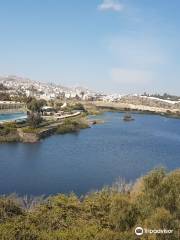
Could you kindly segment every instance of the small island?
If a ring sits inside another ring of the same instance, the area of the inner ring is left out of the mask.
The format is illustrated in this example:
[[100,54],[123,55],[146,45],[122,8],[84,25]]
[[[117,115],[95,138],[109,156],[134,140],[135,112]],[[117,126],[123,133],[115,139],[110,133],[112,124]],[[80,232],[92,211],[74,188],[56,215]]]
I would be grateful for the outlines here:
[[134,119],[131,114],[127,112],[127,114],[126,112],[123,118],[124,121],[127,122],[135,120]]

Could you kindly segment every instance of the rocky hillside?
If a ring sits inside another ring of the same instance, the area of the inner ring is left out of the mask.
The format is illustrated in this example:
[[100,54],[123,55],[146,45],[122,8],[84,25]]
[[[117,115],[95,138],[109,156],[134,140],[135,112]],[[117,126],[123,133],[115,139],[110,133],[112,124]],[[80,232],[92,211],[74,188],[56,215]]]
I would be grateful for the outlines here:
[[180,101],[174,101],[164,100],[156,98],[151,97],[139,96],[125,96],[121,98],[120,102],[123,103],[138,105],[141,105],[146,106],[159,108],[172,109],[180,109]]

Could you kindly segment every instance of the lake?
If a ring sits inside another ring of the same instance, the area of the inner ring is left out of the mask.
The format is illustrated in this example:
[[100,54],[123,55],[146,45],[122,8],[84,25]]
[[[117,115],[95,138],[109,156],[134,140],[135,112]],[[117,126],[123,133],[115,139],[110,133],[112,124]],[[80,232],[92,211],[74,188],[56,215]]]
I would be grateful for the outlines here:
[[5,121],[11,121],[20,119],[25,118],[26,118],[26,114],[24,113],[8,113],[4,114],[0,114],[0,122]]
[[104,119],[105,124],[95,125],[88,129],[83,130],[76,134],[54,135],[35,144],[24,144],[20,143],[0,145],[0,194],[7,194],[15,192],[21,195],[27,194],[30,195],[46,195],[58,193],[68,193],[72,191],[79,195],[84,194],[92,190],[99,189],[106,185],[110,185],[120,177],[128,181],[133,181],[155,167],[163,166],[170,170],[180,167],[180,120],[153,115],[137,114],[132,114],[136,121],[128,122],[122,121],[123,113],[109,113],[111,112],[95,117]]

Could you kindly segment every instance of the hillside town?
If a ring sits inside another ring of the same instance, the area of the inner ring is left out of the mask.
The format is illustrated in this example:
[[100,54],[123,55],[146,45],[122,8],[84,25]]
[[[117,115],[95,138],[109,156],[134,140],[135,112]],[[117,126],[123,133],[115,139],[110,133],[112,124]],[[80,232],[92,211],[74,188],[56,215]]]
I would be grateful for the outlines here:
[[14,76],[6,76],[4,77],[0,77],[0,84],[6,88],[2,90],[5,91],[13,97],[18,95],[20,94],[24,94],[28,97],[34,97],[38,99],[43,99],[47,101],[52,100],[57,98],[62,99],[74,99],[72,98],[87,100],[95,98],[101,94],[98,94],[85,88],[79,87],[72,88],[66,87],[52,83],[45,83],[37,81],[33,81],[27,78],[25,78]]
[[176,96],[172,96],[167,94],[162,95],[162,96],[158,94],[154,95],[146,94],[147,93],[141,94],[127,94],[119,93],[109,94],[90,90],[87,88],[80,87],[76,87],[72,88],[59,85],[52,83],[47,83],[38,81],[34,81],[28,78],[24,78],[12,75],[4,76],[4,77],[0,76],[0,94],[4,93],[8,93],[10,97],[15,97],[20,95],[24,95],[27,97],[34,97],[37,99],[43,99],[47,101],[52,100],[59,99],[61,100],[72,99],[90,101],[116,102],[120,102],[138,104],[147,104],[153,105],[154,101],[156,104],[157,102],[161,105],[179,105],[180,101],[180,97]]

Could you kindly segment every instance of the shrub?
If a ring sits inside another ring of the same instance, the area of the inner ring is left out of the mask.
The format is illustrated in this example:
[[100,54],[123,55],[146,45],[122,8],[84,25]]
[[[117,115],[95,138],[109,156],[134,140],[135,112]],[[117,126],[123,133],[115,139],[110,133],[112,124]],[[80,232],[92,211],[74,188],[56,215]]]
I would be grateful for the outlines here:
[[105,188],[100,191],[91,193],[83,197],[79,198],[74,194],[66,195],[61,194],[51,197],[37,205],[31,206],[31,208],[26,208],[20,207],[19,202],[15,199],[4,197],[0,197],[0,239],[9,240],[72,240],[135,240],[134,229],[139,225],[145,228],[152,229],[170,229],[174,230],[173,234],[144,235],[141,239],[152,240],[179,240],[178,231],[180,216],[179,214],[180,208],[179,194],[180,190],[180,169],[168,174],[162,169],[156,169],[140,180],[140,184],[136,185],[132,190],[119,192],[113,188]]
[[39,132],[37,128],[29,127],[25,127],[24,129],[23,127],[23,132],[26,133],[35,133],[35,134]]
[[74,110],[78,110],[85,111],[85,109],[83,105],[84,104],[78,103],[77,103],[73,105],[72,108]]
[[1,197],[0,200],[0,223],[1,223],[8,219],[9,218],[10,218],[21,215],[23,214],[23,210],[15,199],[13,199],[10,197]]
[[137,219],[139,213],[137,208],[134,204],[130,202],[130,198],[124,194],[122,195],[116,195],[112,200],[111,207],[111,211],[110,218],[116,230],[122,231],[126,231],[131,229],[136,223]]
[[57,131],[58,134],[62,134],[74,132],[78,132],[80,129],[84,129],[90,126],[86,123],[86,122],[79,119],[80,120],[76,120],[66,119],[62,124],[58,126]]
[[28,117],[28,121],[29,125],[33,128],[37,128],[40,124],[42,122],[42,118],[40,114],[38,113],[30,113],[30,115]]
[[0,130],[0,141],[1,143],[6,142],[14,142],[19,141],[19,136],[17,132],[16,124],[14,123],[5,123],[1,125]]

